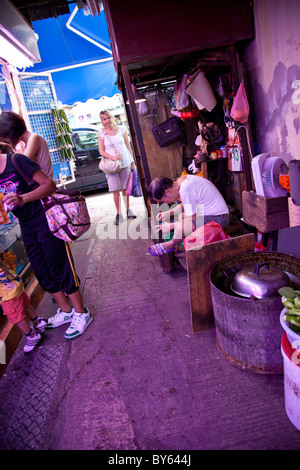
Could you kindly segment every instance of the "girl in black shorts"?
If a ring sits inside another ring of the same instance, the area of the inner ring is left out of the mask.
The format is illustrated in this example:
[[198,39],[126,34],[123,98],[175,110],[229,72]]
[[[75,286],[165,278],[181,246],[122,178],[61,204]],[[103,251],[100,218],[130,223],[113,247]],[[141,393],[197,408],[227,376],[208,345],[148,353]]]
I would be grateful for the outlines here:
[[32,190],[16,169],[11,160],[11,147],[5,143],[0,142],[0,191],[5,194],[1,201],[7,205],[18,219],[20,224],[23,242],[30,262],[36,277],[43,289],[49,292],[59,305],[56,315],[48,319],[48,328],[54,328],[67,323],[71,323],[65,334],[65,338],[71,339],[81,335],[92,321],[92,317],[88,309],[84,307],[79,289],[79,280],[76,274],[69,246],[66,242],[54,236],[50,231],[40,199],[49,195],[56,189],[55,183],[41,170],[39,165],[24,155],[15,153],[16,162],[27,176],[35,181],[39,186]]

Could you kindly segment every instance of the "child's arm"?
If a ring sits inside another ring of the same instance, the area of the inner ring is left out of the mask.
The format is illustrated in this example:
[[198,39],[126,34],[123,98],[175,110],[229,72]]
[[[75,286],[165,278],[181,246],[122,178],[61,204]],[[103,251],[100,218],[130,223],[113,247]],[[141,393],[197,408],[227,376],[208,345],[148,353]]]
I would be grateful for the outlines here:
[[13,193],[9,193],[3,197],[2,201],[6,202],[10,205],[15,206],[23,205],[25,203],[37,200],[48,196],[52,194],[56,190],[56,186],[53,180],[46,175],[42,170],[36,170],[32,176],[33,180],[38,183],[38,187],[32,191],[22,195],[18,195]]

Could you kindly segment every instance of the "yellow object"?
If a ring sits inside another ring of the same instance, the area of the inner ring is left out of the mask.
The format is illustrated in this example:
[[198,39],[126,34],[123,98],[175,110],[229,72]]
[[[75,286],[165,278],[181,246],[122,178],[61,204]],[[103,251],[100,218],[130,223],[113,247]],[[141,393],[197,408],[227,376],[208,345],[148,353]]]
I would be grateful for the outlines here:
[[5,301],[10,300],[21,295],[24,290],[24,286],[19,276],[14,272],[10,270],[5,273],[3,269],[0,272],[0,304]]

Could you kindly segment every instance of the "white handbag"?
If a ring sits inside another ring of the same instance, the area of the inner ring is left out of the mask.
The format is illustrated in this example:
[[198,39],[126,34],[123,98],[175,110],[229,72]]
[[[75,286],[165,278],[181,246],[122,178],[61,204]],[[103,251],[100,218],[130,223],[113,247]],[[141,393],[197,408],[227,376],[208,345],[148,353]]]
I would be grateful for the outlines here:
[[[104,173],[113,174],[119,172],[120,172],[121,168],[122,168],[121,164],[121,160],[119,159],[115,161],[110,159],[110,158],[105,157],[101,157],[101,159],[99,165],[99,169],[103,171]],[[117,155],[118,153],[116,147],[115,147],[110,138],[108,134],[105,131],[105,135],[107,136],[110,143],[116,153]]]

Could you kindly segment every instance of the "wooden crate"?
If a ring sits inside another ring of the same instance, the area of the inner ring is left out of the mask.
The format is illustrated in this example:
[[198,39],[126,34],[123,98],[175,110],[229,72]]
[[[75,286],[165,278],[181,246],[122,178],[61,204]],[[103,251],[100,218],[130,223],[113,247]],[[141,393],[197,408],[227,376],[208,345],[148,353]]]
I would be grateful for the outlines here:
[[265,198],[265,197],[258,195],[252,191],[243,191],[242,197],[243,207],[243,219],[246,224],[256,227],[261,233],[266,233],[289,227],[288,197]]

